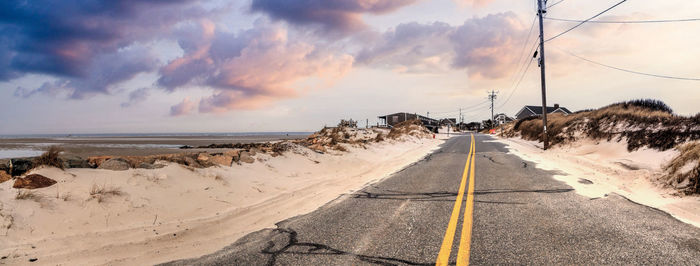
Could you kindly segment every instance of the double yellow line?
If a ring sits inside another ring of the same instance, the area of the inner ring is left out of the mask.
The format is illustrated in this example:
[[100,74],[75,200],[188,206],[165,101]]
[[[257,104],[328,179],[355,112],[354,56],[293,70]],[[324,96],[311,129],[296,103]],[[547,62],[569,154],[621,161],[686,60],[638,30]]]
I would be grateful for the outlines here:
[[472,229],[474,192],[474,166],[475,144],[475,139],[473,134],[471,134],[470,149],[460,185],[459,191],[456,199],[448,226],[436,261],[436,265],[448,265],[450,255],[455,234],[467,181],[467,176],[469,181],[467,197],[462,230],[461,233],[457,258],[457,265],[469,265],[470,246]]

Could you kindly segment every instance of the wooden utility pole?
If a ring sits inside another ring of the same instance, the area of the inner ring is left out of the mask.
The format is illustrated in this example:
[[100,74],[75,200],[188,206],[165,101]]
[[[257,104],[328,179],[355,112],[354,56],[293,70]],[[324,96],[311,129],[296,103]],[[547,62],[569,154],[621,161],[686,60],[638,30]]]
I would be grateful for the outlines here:
[[496,92],[492,90],[489,95],[489,99],[491,102],[491,112],[492,116],[491,123],[491,128],[492,130],[495,126],[494,108],[494,102],[496,98]]
[[545,67],[545,50],[544,46],[543,23],[543,16],[546,10],[545,0],[538,0],[539,33],[540,31],[540,55],[539,64],[541,71],[541,80],[542,102],[542,110],[543,132],[542,136],[543,142],[543,149],[546,150],[549,145],[548,141],[547,124],[547,117],[546,94]]

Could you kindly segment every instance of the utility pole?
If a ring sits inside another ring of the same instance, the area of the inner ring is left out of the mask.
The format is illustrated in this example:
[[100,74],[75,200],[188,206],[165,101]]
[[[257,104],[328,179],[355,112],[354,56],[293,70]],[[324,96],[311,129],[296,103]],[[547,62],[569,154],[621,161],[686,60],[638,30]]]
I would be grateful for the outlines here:
[[494,102],[497,96],[496,95],[497,92],[496,92],[492,90],[489,95],[489,99],[491,102],[491,112],[492,116],[491,123],[491,129],[495,128],[494,127],[495,122],[494,113]]
[[462,125],[464,121],[463,122],[462,112],[462,108],[460,108],[459,111],[459,119],[460,123],[458,125],[459,130],[461,131],[462,129]]
[[537,0],[538,2],[539,32],[540,30],[540,55],[539,64],[541,71],[541,82],[542,100],[543,136],[542,134],[543,142],[543,149],[546,150],[549,145],[548,141],[547,126],[547,118],[546,95],[545,68],[545,50],[544,46],[543,23],[543,14],[546,13],[546,5],[545,0]]

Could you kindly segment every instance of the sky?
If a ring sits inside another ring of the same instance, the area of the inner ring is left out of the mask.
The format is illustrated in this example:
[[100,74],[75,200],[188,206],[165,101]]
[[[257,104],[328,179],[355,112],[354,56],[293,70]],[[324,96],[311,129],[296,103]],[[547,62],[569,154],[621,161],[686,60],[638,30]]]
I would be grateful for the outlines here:
[[[397,112],[412,112],[436,118],[458,117],[460,107],[467,122],[489,119],[488,91],[498,91],[494,112],[513,116],[525,105],[541,105],[540,73],[536,59],[532,59],[537,37],[536,0],[211,0],[32,0],[9,0],[0,2],[0,135],[31,134],[218,132],[312,131],[345,119],[360,120],[360,126],[377,124],[377,116]],[[571,54],[608,65],[645,73],[700,79],[700,22],[625,24],[587,23],[545,44],[548,105],[556,103],[573,111],[599,107],[629,99],[650,98],[666,101],[679,116],[699,113],[700,82],[644,76],[606,68],[578,59]],[[595,20],[647,20],[699,18],[700,1],[667,0],[628,0]],[[547,9],[547,18],[583,20],[619,2],[619,0],[565,0]],[[544,23],[544,38],[549,38],[577,24],[547,19]]]

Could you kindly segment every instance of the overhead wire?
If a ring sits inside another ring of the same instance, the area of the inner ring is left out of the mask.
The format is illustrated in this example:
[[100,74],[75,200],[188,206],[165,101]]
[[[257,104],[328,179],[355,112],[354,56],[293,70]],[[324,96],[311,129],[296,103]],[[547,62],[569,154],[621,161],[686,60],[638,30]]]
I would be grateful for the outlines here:
[[[462,108],[461,112],[465,113],[476,109],[481,108],[482,105],[489,102],[489,100],[488,100],[472,105],[471,106]],[[455,114],[460,112],[460,110],[458,109],[454,109],[456,110],[441,112],[437,112],[431,113],[438,116],[446,114]]]
[[[689,18],[685,19],[674,19],[652,20],[634,20],[622,21],[600,20],[594,20],[586,21],[589,23],[595,23],[618,24],[631,24],[654,23],[664,23],[685,22],[689,22],[700,21],[700,18]],[[565,19],[559,18],[553,18],[547,17],[543,19],[555,21],[572,22],[584,22],[584,20]]]
[[[517,73],[521,73],[519,78],[512,88],[506,100],[499,104],[498,108],[500,108],[507,104],[519,87],[519,86],[527,73],[533,61],[535,61],[534,58],[530,58],[530,59],[525,66],[523,71]],[[539,47],[538,42],[535,42],[532,48],[529,50],[531,55],[538,47]]]
[[628,0],[622,0],[614,5],[591,17],[587,19],[580,22],[574,26],[556,35],[545,40],[544,42],[548,42],[561,36],[577,28],[587,22],[605,13],[614,8],[627,1]]
[[680,80],[693,81],[700,81],[700,78],[695,78],[681,77],[664,75],[648,73],[617,67],[605,64],[588,59],[584,58],[580,56],[565,50],[556,47],[552,47],[563,52],[569,55],[584,61],[597,65],[629,73],[648,76],[660,78]]
[[565,0],[562,0],[558,1],[546,7],[548,9],[555,6],[560,3],[564,1]]

